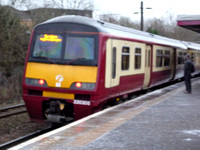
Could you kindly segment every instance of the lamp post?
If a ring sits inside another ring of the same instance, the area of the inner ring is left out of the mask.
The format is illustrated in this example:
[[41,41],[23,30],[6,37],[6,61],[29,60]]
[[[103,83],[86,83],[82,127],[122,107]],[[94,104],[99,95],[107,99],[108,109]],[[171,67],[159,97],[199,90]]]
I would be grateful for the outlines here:
[[141,1],[141,8],[140,6],[141,12],[141,21],[140,30],[143,31],[144,24],[144,20],[143,7],[143,1]]
[[[140,7],[141,11],[140,9],[141,18],[140,25],[140,30],[143,31],[144,29],[143,30],[144,26],[144,14],[143,10],[144,12],[143,1],[141,1],[141,6]],[[139,12],[134,12],[134,14],[138,14]],[[147,8],[145,9],[153,9],[149,7]]]

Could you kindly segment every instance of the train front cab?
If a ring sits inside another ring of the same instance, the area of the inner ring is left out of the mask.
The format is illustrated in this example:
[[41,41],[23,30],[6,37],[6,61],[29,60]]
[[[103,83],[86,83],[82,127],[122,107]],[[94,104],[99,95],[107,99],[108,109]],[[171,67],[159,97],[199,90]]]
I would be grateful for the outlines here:
[[92,104],[91,102],[94,97],[97,87],[96,89],[98,66],[98,35],[93,33],[97,33],[96,29],[91,27],[76,24],[54,23],[38,25],[34,30],[30,44],[26,62],[23,83],[23,96],[29,115],[32,120],[39,121],[49,120],[51,122],[60,122],[72,119],[76,120],[93,113]]

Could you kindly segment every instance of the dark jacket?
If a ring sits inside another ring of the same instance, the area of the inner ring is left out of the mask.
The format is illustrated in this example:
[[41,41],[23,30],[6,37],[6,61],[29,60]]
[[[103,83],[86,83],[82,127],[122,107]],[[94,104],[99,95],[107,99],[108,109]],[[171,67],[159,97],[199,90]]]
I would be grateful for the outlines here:
[[189,59],[188,58],[185,62],[184,67],[184,75],[185,79],[190,79],[192,71],[193,73],[194,71],[194,66],[193,62]]

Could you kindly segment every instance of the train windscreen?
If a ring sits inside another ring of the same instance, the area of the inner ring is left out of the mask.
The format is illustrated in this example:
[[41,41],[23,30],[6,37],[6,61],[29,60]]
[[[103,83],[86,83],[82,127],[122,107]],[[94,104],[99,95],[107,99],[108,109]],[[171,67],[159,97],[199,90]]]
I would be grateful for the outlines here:
[[63,37],[60,35],[53,35],[43,34],[39,34],[41,35],[37,35],[36,40],[34,47],[33,54],[32,56],[35,57],[39,57],[39,58],[43,57],[54,58],[59,58],[61,57],[62,47]]
[[94,38],[88,37],[79,37],[73,36],[75,37],[67,37],[66,41],[65,52],[65,57],[63,58],[68,59],[73,59],[71,60],[79,58],[92,59],[90,60],[94,59]]
[[92,66],[97,65],[97,55],[96,48],[98,46],[95,46],[96,42],[96,37],[92,35],[63,34],[49,34],[44,33],[42,34],[35,34],[34,38],[29,57],[29,61],[47,63],[63,64],[74,65],[90,65]]

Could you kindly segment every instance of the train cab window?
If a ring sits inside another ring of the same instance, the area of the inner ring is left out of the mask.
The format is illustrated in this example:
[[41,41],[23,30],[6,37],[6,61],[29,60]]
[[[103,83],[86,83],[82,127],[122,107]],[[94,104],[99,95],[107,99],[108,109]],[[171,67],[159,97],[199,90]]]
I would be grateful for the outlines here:
[[93,60],[94,58],[94,38],[90,37],[79,37],[71,36],[73,37],[68,36],[66,42],[65,54],[64,58],[70,60],[82,58],[81,59]]
[[122,60],[121,69],[124,70],[128,70],[129,68],[130,53],[130,48],[128,47],[123,47],[122,50]]
[[170,64],[170,51],[168,50],[167,49],[164,53],[164,66],[169,66]]
[[163,55],[163,50],[157,50],[156,53],[156,67],[162,67]]
[[42,58],[60,58],[61,56],[62,49],[62,45],[63,39],[61,35],[45,34],[38,34],[36,38],[34,47],[32,57],[39,58],[37,57]]
[[135,69],[140,69],[141,67],[141,48],[136,48],[135,51]]
[[81,35],[57,34],[47,34],[49,33],[41,34],[37,34],[37,32],[33,38],[33,42],[31,46],[31,55],[29,56],[29,60],[35,62],[47,63],[60,64],[73,65],[77,65],[96,66],[97,64],[97,56],[96,47],[97,47],[95,43],[96,41],[96,37],[91,35]]

